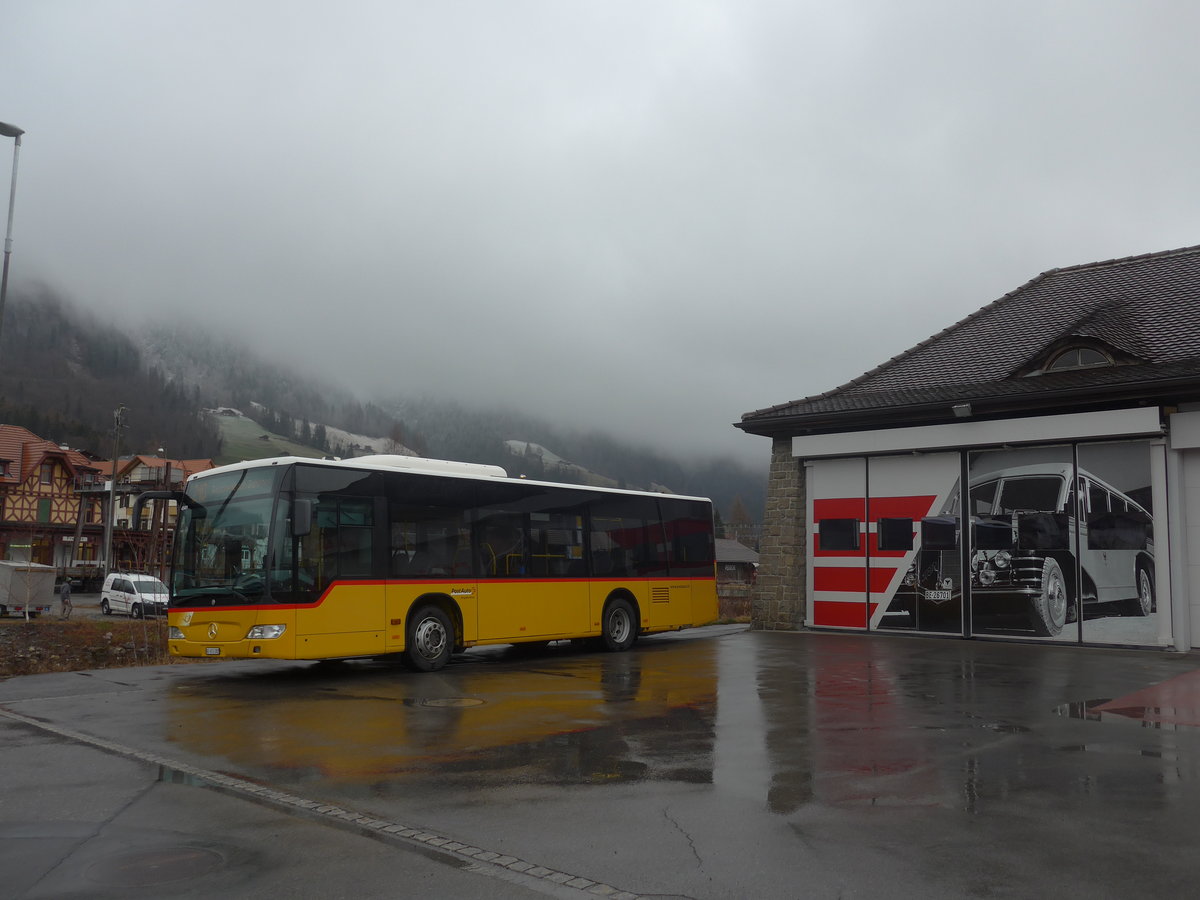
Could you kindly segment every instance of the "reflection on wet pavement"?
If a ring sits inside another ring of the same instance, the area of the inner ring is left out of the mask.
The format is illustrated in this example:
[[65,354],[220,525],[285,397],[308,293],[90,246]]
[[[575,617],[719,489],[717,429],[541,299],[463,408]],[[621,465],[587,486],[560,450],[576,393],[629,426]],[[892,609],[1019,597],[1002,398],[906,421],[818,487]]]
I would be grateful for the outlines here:
[[[380,796],[417,789],[489,789],[517,785],[596,785],[647,782],[705,785],[718,796],[758,805],[786,817],[807,807],[957,809],[974,815],[1043,790],[1087,797],[1106,791],[1141,790],[1140,803],[1165,802],[1163,787],[1196,780],[1194,758],[1163,738],[1145,744],[1139,729],[1081,739],[1070,723],[1140,722],[1161,731],[1200,721],[1191,702],[1200,675],[1183,676],[1117,700],[1062,702],[1072,692],[1071,669],[1040,647],[955,652],[942,644],[927,658],[920,640],[732,634],[713,640],[644,641],[631,654],[587,654],[556,646],[537,656],[500,651],[468,656],[436,675],[419,676],[379,662],[295,666],[259,672],[248,669],[178,683],[169,695],[169,735],[182,748],[274,783],[322,782],[325,786]],[[1063,778],[1064,751],[1076,751],[1081,762]],[[1104,761],[1120,758],[1119,770]]]
[[[170,697],[171,738],[192,752],[225,758],[270,777],[319,778],[352,781],[387,779],[567,783],[598,783],[653,778],[691,782],[711,781],[717,670],[712,643],[649,646],[636,654],[590,655],[551,650],[535,661],[519,656],[490,665],[463,663],[435,676],[419,676],[385,664],[351,663],[340,666],[299,665],[279,673],[243,673],[179,685]],[[672,737],[667,745],[651,738],[665,732]]]

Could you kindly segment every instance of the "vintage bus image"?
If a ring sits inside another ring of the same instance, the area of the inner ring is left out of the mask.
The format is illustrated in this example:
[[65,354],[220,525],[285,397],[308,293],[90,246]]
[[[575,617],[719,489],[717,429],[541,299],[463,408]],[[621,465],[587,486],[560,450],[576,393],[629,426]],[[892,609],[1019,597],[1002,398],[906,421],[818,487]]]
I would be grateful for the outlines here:
[[172,561],[168,643],[172,656],[193,657],[328,659],[397,655],[418,671],[439,670],[455,652],[479,645],[586,639],[615,652],[629,648],[638,636],[709,623],[717,618],[712,505],[707,499],[511,479],[501,467],[381,455],[328,461],[288,457],[239,463],[196,474],[174,498],[181,504]]
[[[1023,614],[1036,636],[1055,637],[1082,613],[1104,607],[1125,616],[1145,617],[1156,611],[1151,513],[1138,502],[1085,469],[1076,469],[1069,463],[1044,463],[1011,467],[977,475],[970,480],[968,498],[972,529],[969,564],[972,606],[976,614]],[[939,609],[956,610],[960,601],[961,559],[957,494],[942,514],[920,521],[921,545],[896,596],[896,608],[915,608],[932,620]],[[1080,566],[1075,571],[1076,531]]]

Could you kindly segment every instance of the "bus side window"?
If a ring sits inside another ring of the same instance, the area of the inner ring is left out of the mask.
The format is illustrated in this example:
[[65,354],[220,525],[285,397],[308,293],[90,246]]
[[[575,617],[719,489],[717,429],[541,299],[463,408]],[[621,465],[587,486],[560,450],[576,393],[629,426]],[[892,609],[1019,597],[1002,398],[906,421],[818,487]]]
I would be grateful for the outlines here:
[[348,498],[322,498],[317,505],[315,529],[320,560],[318,581],[322,586],[340,578],[359,578],[370,577],[372,573],[373,522],[373,503],[370,499]]
[[522,516],[517,513],[493,513],[481,522],[478,533],[484,575],[490,577],[512,577],[526,574],[525,542]]
[[582,515],[566,512],[547,512],[543,513],[532,513],[530,517],[530,553],[531,575],[554,577],[584,574],[583,519]]
[[712,537],[712,514],[710,505],[698,501],[678,500],[659,500],[669,555],[669,568],[671,576],[700,576],[712,574],[715,560],[715,543]]
[[626,577],[630,575],[628,547],[641,542],[642,525],[640,520],[631,520],[618,516],[605,516],[593,514],[591,518],[592,524],[591,542],[592,556],[592,569],[595,575],[614,577]]

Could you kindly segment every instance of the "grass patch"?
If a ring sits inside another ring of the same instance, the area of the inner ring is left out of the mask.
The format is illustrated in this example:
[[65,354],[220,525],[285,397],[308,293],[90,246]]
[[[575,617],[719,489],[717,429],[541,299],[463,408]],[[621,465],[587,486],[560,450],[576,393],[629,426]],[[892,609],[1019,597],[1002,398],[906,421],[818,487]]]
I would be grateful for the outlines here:
[[311,447],[296,443],[284,437],[265,430],[262,426],[250,419],[241,415],[227,416],[218,414],[212,417],[220,428],[222,441],[221,454],[213,460],[219,465],[239,461],[290,455],[320,459],[322,452]]

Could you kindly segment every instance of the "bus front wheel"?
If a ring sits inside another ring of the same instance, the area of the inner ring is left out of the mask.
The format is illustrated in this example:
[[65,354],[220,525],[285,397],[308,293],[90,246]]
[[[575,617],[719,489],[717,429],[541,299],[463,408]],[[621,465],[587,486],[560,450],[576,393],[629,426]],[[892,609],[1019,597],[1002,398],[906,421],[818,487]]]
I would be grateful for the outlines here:
[[617,652],[628,650],[635,641],[637,632],[636,621],[632,607],[627,600],[619,597],[614,599],[606,606],[603,617],[602,638],[606,650]]
[[408,663],[416,670],[427,672],[438,670],[447,664],[451,655],[454,636],[453,626],[448,615],[438,606],[426,606],[419,609],[410,619],[408,624],[405,656]]

